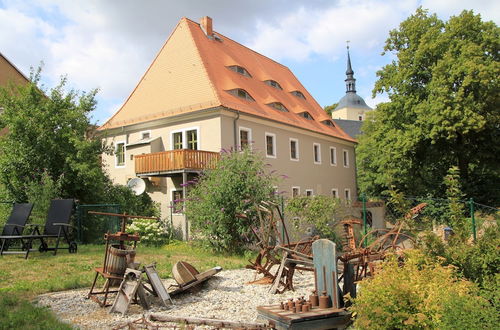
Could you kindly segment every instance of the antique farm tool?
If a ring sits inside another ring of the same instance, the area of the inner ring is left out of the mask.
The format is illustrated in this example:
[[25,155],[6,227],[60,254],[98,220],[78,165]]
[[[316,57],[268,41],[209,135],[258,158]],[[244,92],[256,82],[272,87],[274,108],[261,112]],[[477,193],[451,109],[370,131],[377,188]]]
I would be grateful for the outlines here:
[[[391,229],[375,229],[369,232],[358,241],[363,243],[367,237],[376,237],[374,241],[364,248],[361,244],[357,246],[355,242],[353,225],[361,225],[360,221],[356,219],[348,219],[341,222],[344,227],[344,233],[345,242],[343,247],[345,252],[339,259],[344,263],[344,273],[342,277],[344,280],[344,287],[348,283],[352,283],[353,287],[355,282],[360,281],[362,278],[373,275],[376,263],[384,259],[388,252],[396,252],[406,248],[405,241],[409,241],[414,244],[414,238],[403,232],[405,221],[412,219],[418,216],[427,205],[426,203],[422,203],[414,207],[405,215],[404,220],[399,220]],[[350,292],[356,292],[351,287]]]
[[[140,218],[145,219],[158,220],[157,218],[141,216],[123,214],[89,211],[89,214],[94,214],[112,216],[121,218],[121,228],[119,232],[112,234],[108,232],[104,235],[105,245],[105,251],[103,267],[95,268],[95,277],[91,288],[87,298],[90,298],[98,303],[103,307],[107,306],[107,298],[110,293],[117,293],[119,290],[110,290],[110,287],[116,285],[122,281],[125,271],[129,265],[134,265],[135,252],[136,244],[140,239],[139,235],[126,233],[126,228],[127,220],[131,218]],[[100,275],[106,280],[102,291],[94,291],[97,280]],[[105,295],[102,301],[96,295]],[[132,246],[124,244],[127,242],[130,243],[134,242]],[[119,244],[109,244],[115,242]]]
[[[284,217],[276,203],[264,202],[256,207],[259,224],[259,230],[257,231],[252,228],[253,233],[257,239],[257,245],[261,248],[254,261],[249,260],[250,264],[245,267],[256,270],[257,274],[263,274],[263,278],[253,282],[255,283],[272,283],[270,292],[277,293],[281,293],[287,290],[293,290],[293,276],[295,269],[312,271],[311,254],[312,250],[311,245],[318,237],[303,241],[291,243],[289,237],[285,224]],[[278,241],[281,236],[281,244],[272,244]],[[244,214],[239,214],[238,217],[248,217]],[[277,270],[273,271],[274,266],[279,266]],[[282,233],[278,232],[280,226]]]
[[129,307],[133,300],[139,300],[141,306],[145,309],[149,309],[149,304],[147,299],[145,290],[141,278],[143,272],[133,269],[127,268],[125,273],[124,278],[118,290],[118,294],[109,312],[111,313],[115,312],[122,313],[124,316],[127,312]]
[[176,289],[168,293],[172,296],[185,291],[198,285],[206,281],[222,270],[222,267],[218,266],[204,272],[200,273],[196,270],[193,266],[186,262],[180,261],[173,265],[172,274],[177,283],[177,289]]

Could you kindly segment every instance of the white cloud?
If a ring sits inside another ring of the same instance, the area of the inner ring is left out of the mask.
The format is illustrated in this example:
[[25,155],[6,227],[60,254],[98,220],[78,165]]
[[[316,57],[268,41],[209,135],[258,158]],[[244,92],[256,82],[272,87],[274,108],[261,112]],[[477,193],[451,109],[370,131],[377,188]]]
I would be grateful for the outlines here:
[[[416,1],[392,1],[384,2],[372,0],[370,1],[343,1],[328,8],[316,9],[307,9],[303,8],[294,12],[286,13],[284,18],[275,23],[260,23],[257,27],[257,32],[249,41],[249,46],[277,60],[289,58],[300,61],[315,55],[320,55],[331,59],[335,59],[345,54],[346,40],[350,40],[352,45],[361,53],[366,52],[373,53],[373,51],[381,49],[389,30],[395,28],[401,20],[414,10]],[[282,49],[282,45],[287,47]]]
[[492,20],[498,25],[500,21],[500,1],[484,0],[476,0],[472,1],[468,0],[423,0],[421,4],[423,8],[429,9],[431,13],[437,13],[440,18],[447,21],[449,17],[459,15],[464,10],[473,10],[475,14],[481,14],[482,20]]

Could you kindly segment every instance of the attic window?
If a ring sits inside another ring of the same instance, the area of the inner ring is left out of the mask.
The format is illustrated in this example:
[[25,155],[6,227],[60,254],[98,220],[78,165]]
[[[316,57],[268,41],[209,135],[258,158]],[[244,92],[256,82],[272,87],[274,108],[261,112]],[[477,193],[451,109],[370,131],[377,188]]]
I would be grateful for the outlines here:
[[305,100],[305,97],[303,93],[297,90],[293,91],[290,93],[294,95],[297,97],[301,98]]
[[282,103],[278,102],[268,103],[267,105],[279,111],[285,112],[289,112],[288,110]]
[[325,120],[323,121],[322,122],[322,123],[328,126],[334,127],[335,126],[331,120]]
[[242,67],[237,65],[232,65],[234,66],[228,66],[229,69],[240,74],[248,77],[252,77],[246,69]]
[[266,84],[275,88],[281,90],[283,89],[277,81],[273,80],[267,80],[263,82],[266,83]]
[[299,113],[299,115],[309,120],[313,120],[313,118],[310,114],[310,113],[306,111],[306,112]]
[[228,90],[227,92],[233,95],[247,100],[254,101],[255,101],[248,92],[243,89],[231,89],[233,90]]

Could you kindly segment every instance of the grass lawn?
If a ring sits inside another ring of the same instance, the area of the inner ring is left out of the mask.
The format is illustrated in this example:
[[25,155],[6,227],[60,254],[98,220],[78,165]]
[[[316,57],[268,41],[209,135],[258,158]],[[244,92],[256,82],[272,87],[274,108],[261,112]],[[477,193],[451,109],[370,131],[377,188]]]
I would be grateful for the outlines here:
[[[95,274],[94,267],[102,267],[104,255],[104,245],[84,245],[79,247],[78,253],[70,254],[62,249],[55,257],[50,253],[31,253],[27,261],[20,255],[8,255],[0,257],[0,329],[15,329],[19,328],[36,329],[70,329],[70,327],[57,321],[49,311],[43,308],[34,307],[30,302],[39,294],[50,292],[67,290],[91,286]],[[175,242],[163,247],[155,248],[138,246],[137,250],[136,261],[143,265],[155,262],[160,277],[165,278],[170,276],[173,264],[180,260],[190,263],[201,272],[216,266],[221,266],[225,269],[233,269],[245,267],[248,258],[240,256],[217,255],[191,243],[181,242]]]

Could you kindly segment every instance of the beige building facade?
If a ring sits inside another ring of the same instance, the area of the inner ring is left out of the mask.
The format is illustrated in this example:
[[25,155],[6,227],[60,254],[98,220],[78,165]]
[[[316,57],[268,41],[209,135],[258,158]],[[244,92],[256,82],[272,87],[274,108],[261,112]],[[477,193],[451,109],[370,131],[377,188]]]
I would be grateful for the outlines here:
[[356,199],[356,188],[354,148],[356,141],[336,126],[288,68],[235,42],[213,30],[211,18],[205,17],[200,24],[184,18],[178,25],[121,109],[100,128],[103,138],[116,152],[112,155],[103,155],[103,163],[114,183],[125,184],[132,178],[139,177],[146,181],[146,192],[161,205],[162,218],[170,218],[185,239],[189,238],[189,221],[182,213],[182,200],[186,195],[186,183],[201,172],[214,166],[222,149],[239,148],[247,145],[264,157],[267,163],[284,178],[277,189],[286,196],[319,194],[351,199]]

